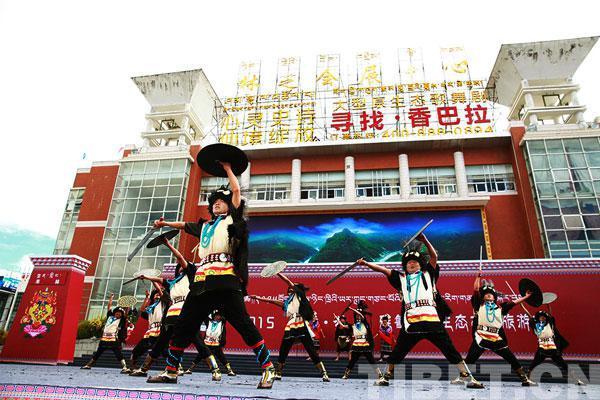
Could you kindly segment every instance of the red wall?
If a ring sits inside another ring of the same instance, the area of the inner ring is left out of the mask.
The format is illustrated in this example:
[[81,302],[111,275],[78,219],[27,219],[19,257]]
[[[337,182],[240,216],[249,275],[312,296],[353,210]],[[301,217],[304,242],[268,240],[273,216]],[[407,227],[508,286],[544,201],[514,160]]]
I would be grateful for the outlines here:
[[484,210],[486,214],[488,228],[492,250],[492,257],[495,259],[520,259],[535,258],[533,249],[524,211],[523,212],[522,201],[519,195],[492,195]]
[[107,217],[109,210],[119,166],[116,165],[112,166],[104,166],[92,167],[88,175],[89,179],[83,199],[83,203],[79,215],[79,221],[94,221],[103,220]]
[[[600,348],[594,336],[589,334],[588,316],[595,313],[595,305],[600,299],[600,294],[596,289],[600,282],[600,267],[596,261],[596,268],[585,269],[572,266],[571,270],[556,268],[541,268],[533,263],[526,267],[516,266],[511,262],[511,266],[496,263],[484,266],[484,277],[493,279],[499,291],[510,295],[510,290],[505,282],[518,292],[518,281],[524,277],[532,279],[545,291],[557,293],[559,299],[550,306],[561,332],[572,344],[565,352],[567,358],[586,358],[597,359],[600,355]],[[382,274],[367,274],[354,271],[330,285],[325,284],[335,273],[285,273],[293,282],[301,282],[310,287],[309,298],[314,309],[318,314],[326,336],[321,342],[323,352],[334,352],[334,336],[333,313],[339,315],[348,303],[347,295],[352,300],[365,299],[374,315],[375,322],[380,314],[389,313],[392,317],[395,338],[399,331],[395,321],[401,307],[396,290],[392,288]],[[477,272],[477,262],[467,266],[461,265],[450,270],[441,265],[442,274],[438,288],[454,312],[447,325],[451,338],[459,351],[466,353],[472,340],[471,317],[473,313],[470,304],[474,278]],[[263,335],[270,350],[277,350],[281,341],[285,320],[282,309],[269,304],[248,300],[247,307],[257,326]],[[536,337],[523,320],[525,313],[520,307],[514,307],[505,323],[505,327],[511,348],[516,353],[531,357],[537,346]],[[278,298],[285,292],[285,285],[277,278],[262,278],[257,274],[253,274],[250,279],[249,294]],[[247,351],[246,347],[235,330],[228,327],[227,347],[229,351]],[[422,342],[416,347],[412,356],[433,357],[441,358],[441,354],[430,343]],[[588,293],[592,297],[578,296],[580,292]],[[528,306],[530,312],[536,312],[534,308]],[[376,338],[376,351],[380,343]],[[372,329],[376,332],[376,321]],[[344,266],[334,267],[341,270]]]
[[[75,267],[70,267],[73,263],[66,260],[61,256],[55,258],[51,256],[43,258],[38,265],[34,259],[34,268],[28,285],[20,303],[0,357],[1,361],[50,364],[73,362],[78,321],[77,314],[79,307],[78,301],[81,297],[84,275],[83,271]],[[22,318],[26,315],[44,316],[41,321],[31,321],[28,325],[34,328],[45,326],[46,332],[32,336],[25,333],[25,325]],[[50,291],[54,300],[47,303],[42,312],[28,309],[39,304],[36,294],[41,291]]]
[[[332,155],[330,156],[324,156],[304,158],[302,159],[301,168],[301,172],[319,172],[344,171],[345,167],[345,157],[340,155]],[[252,164],[252,168],[251,172],[254,173],[254,164]]]
[[[78,173],[75,178],[74,187],[85,186],[85,190],[79,215],[78,222],[91,221],[103,221],[107,220],[114,189],[119,167],[117,164],[109,166],[92,166],[89,173]],[[91,265],[86,272],[86,276],[94,276],[95,273],[104,233],[104,227],[76,227],[69,253],[77,255],[91,261]],[[81,306],[79,310],[79,319],[85,319],[85,315],[92,288],[92,283],[84,283]]]
[[539,227],[537,219],[531,183],[527,171],[526,161],[524,157],[523,150],[519,145],[520,142],[525,133],[525,127],[511,127],[513,157],[513,169],[518,192],[519,191],[523,209],[526,217],[524,221],[529,230],[529,234],[535,258],[543,258],[545,255]]

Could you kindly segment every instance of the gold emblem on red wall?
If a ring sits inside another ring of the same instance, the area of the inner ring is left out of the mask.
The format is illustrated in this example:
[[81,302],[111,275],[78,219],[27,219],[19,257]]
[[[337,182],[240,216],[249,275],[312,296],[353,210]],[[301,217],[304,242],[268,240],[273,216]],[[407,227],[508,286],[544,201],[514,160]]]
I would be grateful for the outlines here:
[[23,328],[25,335],[34,338],[40,336],[40,337],[49,331],[50,327],[56,323],[56,300],[57,296],[55,291],[49,290],[39,290],[34,293],[29,306],[26,310],[20,322]]

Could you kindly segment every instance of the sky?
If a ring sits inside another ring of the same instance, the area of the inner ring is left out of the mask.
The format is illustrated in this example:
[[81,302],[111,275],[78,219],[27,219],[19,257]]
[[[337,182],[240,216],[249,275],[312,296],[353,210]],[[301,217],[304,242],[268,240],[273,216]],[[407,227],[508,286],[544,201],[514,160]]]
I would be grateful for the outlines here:
[[[144,115],[150,108],[130,78],[134,76],[202,68],[221,98],[233,94],[240,61],[258,58],[275,65],[278,57],[294,55],[310,59],[323,52],[350,55],[367,50],[393,54],[398,48],[419,47],[426,49],[463,45],[468,55],[472,77],[487,79],[501,44],[599,35],[598,18],[589,1],[524,1],[505,0],[486,7],[481,1],[440,2],[436,1],[238,1],[216,2],[171,0],[167,1],[61,1],[0,0],[0,130],[3,152],[0,163],[3,194],[0,198],[0,226],[29,231],[52,239],[56,236],[68,194],[77,168],[89,167],[92,161],[115,160],[124,144],[141,144],[140,133],[145,127]],[[582,85],[580,101],[588,106],[587,121],[600,114],[600,100],[595,90],[600,84],[600,49],[595,47],[574,78]]]

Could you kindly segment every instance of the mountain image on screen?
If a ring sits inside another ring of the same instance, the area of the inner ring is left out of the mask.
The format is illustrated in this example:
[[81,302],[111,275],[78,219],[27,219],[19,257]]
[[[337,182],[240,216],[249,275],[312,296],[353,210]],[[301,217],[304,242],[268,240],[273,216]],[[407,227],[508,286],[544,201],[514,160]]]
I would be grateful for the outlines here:
[[359,235],[353,233],[348,229],[344,229],[339,231],[327,239],[323,246],[319,250],[319,252],[310,259],[310,262],[344,262],[353,261],[361,257],[371,261],[378,260],[380,255],[386,250],[382,246],[373,243]]
[[269,236],[271,237],[257,240],[250,240],[249,247],[249,262],[254,263],[270,263],[279,260],[283,260],[289,263],[304,263],[317,252],[317,249],[296,240],[279,236]]

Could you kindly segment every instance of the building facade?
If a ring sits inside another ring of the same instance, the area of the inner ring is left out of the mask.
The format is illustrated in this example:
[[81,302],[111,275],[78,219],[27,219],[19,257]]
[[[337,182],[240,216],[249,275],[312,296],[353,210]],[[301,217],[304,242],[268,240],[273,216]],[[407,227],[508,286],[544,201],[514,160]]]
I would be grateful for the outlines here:
[[[331,233],[329,243],[332,247],[336,237],[352,240],[365,252],[372,250],[365,240],[383,247],[372,251],[387,255],[381,260],[393,260],[397,255],[360,226],[388,220],[407,220],[418,214],[443,221],[461,221],[466,214],[473,218],[487,258],[496,260],[600,256],[600,146],[598,125],[583,121],[584,106],[577,101],[577,85],[572,82],[572,76],[598,38],[589,38],[550,42],[503,45],[487,85],[491,100],[510,108],[508,129],[490,134],[426,135],[382,141],[361,139],[311,143],[301,146],[291,144],[243,146],[251,165],[239,178],[248,203],[252,231],[258,238],[252,249],[256,263],[296,256],[296,262],[317,262],[327,256],[310,248],[321,245],[292,243],[264,234],[267,225],[271,231],[283,232],[287,225],[306,230],[303,220],[321,229],[335,221],[358,221],[359,226],[349,226],[348,232]],[[210,144],[211,130],[223,117],[224,107],[201,70],[132,78],[150,105],[142,147],[127,147],[119,161],[93,163],[91,168],[77,171],[57,240],[55,254],[76,254],[93,262],[86,275],[80,318],[87,318],[103,314],[109,294],[144,296],[145,287],[137,282],[122,285],[136,270],[161,267],[172,260],[167,248],[144,249],[128,264],[127,257],[155,219],[195,221],[207,217],[207,194],[227,182],[223,179],[205,175],[194,161],[202,145]],[[476,259],[480,246],[446,226],[448,234],[441,256],[455,260]],[[181,235],[174,241],[187,258],[193,259],[192,249],[197,243],[188,235]],[[544,50],[551,47],[556,55],[573,47],[573,51],[556,63]],[[514,56],[538,51],[539,57]],[[539,72],[559,69],[547,76]],[[259,238],[271,241],[267,248]],[[403,244],[394,237],[398,249]]]

